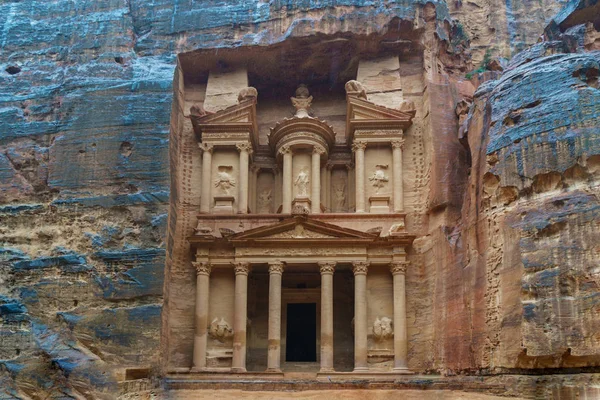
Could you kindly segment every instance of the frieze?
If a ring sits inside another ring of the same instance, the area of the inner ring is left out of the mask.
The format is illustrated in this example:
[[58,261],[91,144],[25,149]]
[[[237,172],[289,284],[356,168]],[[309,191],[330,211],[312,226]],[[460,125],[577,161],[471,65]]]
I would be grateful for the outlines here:
[[330,247],[326,248],[249,248],[236,248],[236,256],[241,257],[258,256],[256,257],[265,256],[283,256],[281,257],[289,256],[293,257],[298,256],[326,256],[349,255],[362,255],[366,254],[366,250],[363,248],[347,247]]

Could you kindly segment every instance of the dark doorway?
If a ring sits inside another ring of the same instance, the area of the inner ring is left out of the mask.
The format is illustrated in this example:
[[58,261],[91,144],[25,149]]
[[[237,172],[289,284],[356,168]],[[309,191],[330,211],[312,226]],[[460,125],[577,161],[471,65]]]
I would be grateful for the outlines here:
[[316,362],[316,303],[292,303],[287,305],[287,325],[286,348],[286,361],[297,362]]

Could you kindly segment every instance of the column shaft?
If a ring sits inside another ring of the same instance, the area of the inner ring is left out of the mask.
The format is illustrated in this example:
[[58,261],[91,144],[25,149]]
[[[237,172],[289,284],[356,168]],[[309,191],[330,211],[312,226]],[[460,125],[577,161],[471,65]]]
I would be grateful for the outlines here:
[[324,151],[316,147],[313,149],[312,158],[311,173],[312,177],[311,200],[311,211],[313,214],[317,214],[321,212],[320,205],[320,185],[321,187],[320,178],[320,161],[321,155]]
[[293,158],[291,149],[287,148],[282,149],[283,157],[283,188],[282,213],[287,214],[291,213],[292,193],[292,162]]
[[333,362],[333,276],[336,262],[319,262],[321,277],[321,329],[320,346],[321,350],[320,365],[320,372],[330,372],[334,371]]
[[327,189],[325,193],[325,200],[326,206],[325,204],[326,209],[330,212],[334,211],[333,210],[331,198],[332,186],[332,168],[331,164],[328,163],[326,166],[326,170],[325,174],[326,178]]
[[248,197],[249,199],[248,190],[249,168],[249,153],[251,150],[251,145],[247,143],[236,144],[236,146],[240,154],[239,159],[240,166],[239,170],[240,172],[239,181],[239,202],[238,213],[246,214],[248,209]]
[[355,187],[356,197],[356,213],[365,213],[365,177],[364,152],[366,148],[366,142],[361,142],[355,141],[353,147],[355,154],[355,179],[356,183]]
[[193,366],[192,371],[203,371],[206,367],[207,342],[208,326],[209,298],[209,281],[211,266],[209,263],[201,262],[192,262],[197,271],[196,294],[195,319],[195,330],[193,356]]
[[280,372],[280,358],[281,350],[280,346],[281,334],[281,290],[282,276],[284,265],[282,262],[269,263],[269,304],[268,327],[268,348],[267,371],[276,372]]
[[363,372],[368,371],[367,345],[367,337],[368,332],[367,319],[367,273],[369,262],[353,262],[353,270],[355,278],[355,317],[354,321],[355,327],[355,363],[354,372]]
[[211,197],[212,197],[211,190],[212,185],[211,184],[212,155],[213,145],[204,144],[201,148],[203,149],[202,170],[202,184],[201,193],[200,212],[205,213],[210,213]]
[[398,213],[402,212],[404,208],[403,193],[403,183],[402,152],[403,140],[392,141],[393,157],[393,182],[394,204],[394,212]]
[[408,346],[407,337],[406,314],[405,278],[405,271],[409,262],[392,262],[390,268],[393,275],[394,319],[393,321],[394,329],[394,370],[407,370],[407,358]]
[[232,366],[232,372],[246,372],[246,336],[247,314],[247,287],[249,268],[249,263],[241,262],[234,263],[235,279],[234,321],[233,355]]

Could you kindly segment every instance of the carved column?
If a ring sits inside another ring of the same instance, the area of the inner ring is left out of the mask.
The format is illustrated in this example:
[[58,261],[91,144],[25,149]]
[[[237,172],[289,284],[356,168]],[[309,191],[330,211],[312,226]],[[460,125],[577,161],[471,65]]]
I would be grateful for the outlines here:
[[240,163],[239,192],[239,202],[238,213],[246,214],[248,209],[248,189],[249,167],[249,155],[252,150],[250,143],[239,143],[235,145],[240,154],[239,163]]
[[317,214],[321,212],[320,205],[321,202],[320,197],[321,184],[320,179],[320,162],[321,156],[325,151],[322,147],[318,146],[314,146],[313,149],[312,158],[311,173],[312,177],[311,200],[311,211],[313,214]]
[[232,372],[246,372],[246,336],[247,314],[247,288],[248,276],[250,268],[250,263],[246,262],[234,262],[235,280],[235,292],[234,315],[234,328],[233,349]]
[[328,188],[327,175],[327,170],[324,164],[321,169],[321,197],[325,211],[326,212],[330,212],[327,205],[327,192]]
[[367,144],[363,141],[357,141],[355,140],[353,144],[352,148],[355,153],[355,177],[356,183],[355,188],[356,196],[356,200],[355,204],[357,213],[365,213],[365,167],[364,154]]
[[199,145],[203,152],[202,167],[202,181],[200,209],[200,212],[205,213],[210,213],[211,197],[212,197],[211,190],[212,186],[211,181],[212,159],[213,145],[204,143],[204,144]]
[[351,199],[355,199],[356,198],[355,191],[355,185],[354,176],[352,176],[353,172],[353,165],[350,163],[346,163],[345,165],[347,172],[347,202],[346,206],[348,211],[352,210],[353,206]]
[[251,164],[250,169],[250,173],[249,196],[249,206],[252,213],[258,213],[257,206],[257,195],[258,197],[257,188],[257,183],[259,168]]
[[287,214],[291,213],[292,193],[292,159],[293,161],[292,150],[287,146],[285,146],[280,149],[280,151],[283,155],[283,188],[282,211],[283,214]]
[[393,182],[394,204],[394,212],[399,213],[404,210],[403,191],[403,186],[402,149],[404,144],[404,140],[394,140],[391,142],[393,151]]
[[193,356],[193,363],[192,372],[203,371],[206,367],[207,342],[208,326],[209,298],[209,280],[211,269],[211,264],[206,262],[192,262],[197,274],[196,291],[195,320],[195,330]]
[[320,366],[320,372],[334,372],[333,363],[333,278],[336,262],[319,262],[321,278],[321,332],[320,345],[321,349]]
[[367,344],[368,323],[367,325],[367,271],[369,266],[369,262],[353,262],[353,271],[355,278],[355,316],[354,320],[355,330],[355,363],[354,372],[363,372],[368,371]]
[[394,332],[394,370],[398,371],[407,369],[407,357],[408,345],[407,340],[405,286],[405,275],[409,262],[391,262],[390,269],[393,276],[394,320],[393,318]]
[[282,275],[284,268],[284,263],[278,261],[274,262],[269,262],[269,304],[268,327],[268,363],[267,372],[280,372],[280,357],[281,351],[280,347],[281,333],[281,295]]

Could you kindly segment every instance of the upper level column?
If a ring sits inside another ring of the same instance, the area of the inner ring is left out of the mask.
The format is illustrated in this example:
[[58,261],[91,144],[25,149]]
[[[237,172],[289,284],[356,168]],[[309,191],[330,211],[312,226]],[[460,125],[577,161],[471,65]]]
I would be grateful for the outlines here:
[[325,149],[320,146],[313,146],[311,172],[312,177],[311,198],[311,211],[314,215],[321,212],[320,203],[321,205],[320,193],[321,189],[320,174],[320,165],[321,155],[325,153]]
[[236,147],[240,154],[239,162],[240,168],[239,167],[240,174],[239,181],[240,179],[239,190],[239,202],[238,213],[242,214],[246,214],[248,210],[248,189],[249,167],[249,156],[252,152],[252,148],[250,143],[237,143]]
[[394,140],[391,142],[393,154],[393,187],[394,201],[393,208],[394,212],[399,213],[404,210],[403,193],[403,184],[402,151],[404,143],[403,139],[399,140]]
[[283,157],[283,186],[282,213],[287,214],[291,213],[292,195],[292,159],[293,161],[292,149],[288,146],[284,146],[279,150]]
[[356,183],[355,187],[356,197],[356,213],[365,213],[365,162],[364,158],[365,150],[367,145],[365,141],[361,141],[355,140],[352,146],[352,149],[355,153],[355,179]]
[[201,193],[200,212],[205,213],[210,213],[211,197],[212,197],[211,190],[211,182],[212,160],[212,154],[214,146],[212,144],[202,143],[199,146],[203,153],[202,166],[202,170],[201,185],[202,183]]

